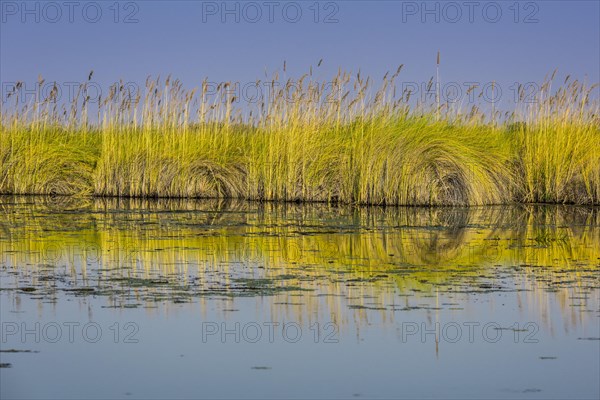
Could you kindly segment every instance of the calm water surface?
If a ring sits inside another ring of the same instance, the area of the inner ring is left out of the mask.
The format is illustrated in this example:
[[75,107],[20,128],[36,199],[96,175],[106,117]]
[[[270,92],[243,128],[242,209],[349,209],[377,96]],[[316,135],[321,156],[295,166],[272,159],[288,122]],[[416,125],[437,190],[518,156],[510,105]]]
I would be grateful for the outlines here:
[[0,386],[1,398],[154,398],[177,397],[244,398],[557,398],[599,398],[600,389],[600,209],[561,206],[523,206],[472,208],[363,208],[208,201],[79,200],[12,197],[0,197],[0,305],[2,328]]

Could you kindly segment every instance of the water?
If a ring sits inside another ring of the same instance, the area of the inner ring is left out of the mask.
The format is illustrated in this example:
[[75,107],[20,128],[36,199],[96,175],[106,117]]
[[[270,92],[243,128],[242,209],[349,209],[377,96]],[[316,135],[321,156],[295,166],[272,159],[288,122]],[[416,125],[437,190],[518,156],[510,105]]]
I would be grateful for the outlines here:
[[512,206],[476,208],[360,208],[321,205],[283,205],[222,201],[73,200],[60,198],[4,197],[0,199],[0,306],[2,327],[0,383],[1,398],[162,398],[166,397],[255,398],[566,398],[596,398],[600,397],[600,209],[561,206]]

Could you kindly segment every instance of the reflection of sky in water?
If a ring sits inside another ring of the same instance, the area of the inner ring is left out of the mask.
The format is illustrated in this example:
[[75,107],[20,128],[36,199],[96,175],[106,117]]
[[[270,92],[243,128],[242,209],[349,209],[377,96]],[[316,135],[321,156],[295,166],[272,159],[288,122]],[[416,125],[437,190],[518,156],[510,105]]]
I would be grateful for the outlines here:
[[[0,200],[1,302],[2,322],[49,328],[52,323],[78,322],[72,344],[68,339],[68,329],[62,325],[63,337],[55,343],[35,343],[33,334],[22,344],[18,334],[6,337],[0,348],[41,350],[34,354],[1,353],[2,362],[14,364],[1,372],[3,397],[60,395],[166,397],[174,391],[183,397],[278,397],[294,394],[300,397],[413,397],[425,394],[435,397],[597,397],[600,347],[600,337],[599,275],[600,235],[598,210],[589,208],[520,206],[461,209],[439,208],[334,208],[323,205],[285,206],[271,204],[165,201],[152,202],[104,200],[65,203],[6,198]],[[99,324],[103,333],[98,343],[88,343],[77,329],[88,323]],[[135,323],[137,344],[124,342],[127,322]],[[296,327],[283,336],[283,323],[301,328],[301,336],[295,343]],[[279,323],[269,339],[269,323]],[[120,335],[114,344],[115,328]]]

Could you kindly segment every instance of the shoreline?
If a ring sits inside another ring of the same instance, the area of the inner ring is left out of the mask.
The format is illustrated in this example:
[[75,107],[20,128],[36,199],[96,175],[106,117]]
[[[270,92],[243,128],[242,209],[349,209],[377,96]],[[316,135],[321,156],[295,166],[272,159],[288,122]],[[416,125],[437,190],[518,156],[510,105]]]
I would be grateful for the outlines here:
[[118,196],[96,195],[62,195],[58,194],[54,195],[30,193],[26,194],[0,193],[0,200],[8,198],[26,198],[37,199],[48,202],[59,199],[62,201],[86,201],[95,200],[145,202],[208,202],[231,203],[263,204],[277,206],[324,206],[338,208],[388,208],[392,209],[411,208],[439,209],[443,208],[450,209],[472,209],[498,207],[510,207],[529,206],[538,207],[542,206],[555,207],[563,207],[600,208],[600,203],[586,203],[582,204],[576,203],[538,202],[514,202],[476,205],[444,204],[433,205],[423,204],[365,204],[337,202],[318,201],[302,200],[297,201],[287,200],[275,200],[255,199],[231,197],[168,197]]

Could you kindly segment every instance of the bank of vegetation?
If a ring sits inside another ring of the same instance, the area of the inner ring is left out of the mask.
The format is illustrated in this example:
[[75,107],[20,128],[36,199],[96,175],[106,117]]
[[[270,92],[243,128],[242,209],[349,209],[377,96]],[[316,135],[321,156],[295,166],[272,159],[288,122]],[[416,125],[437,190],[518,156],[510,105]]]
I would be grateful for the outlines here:
[[424,102],[408,90],[400,91],[397,85],[399,70],[386,76],[377,88],[369,78],[341,72],[326,83],[317,82],[310,73],[295,80],[283,80],[276,76],[268,82],[256,82],[269,87],[269,94],[250,102],[238,99],[231,83],[212,85],[206,80],[196,89],[187,91],[177,79],[148,79],[143,90],[132,91],[125,85],[113,85],[110,92],[98,101],[88,99],[87,82],[81,85],[78,95],[68,104],[58,98],[58,90],[51,90],[42,101],[24,101],[18,82],[3,100],[0,133],[0,194],[26,194],[140,197],[205,197],[284,201],[314,201],[386,205],[477,205],[522,202],[597,204],[600,200],[600,122],[598,101],[592,98],[594,87],[569,78],[557,83],[553,75],[542,84],[534,102],[524,102],[525,91],[521,88],[514,109],[504,113],[477,105],[442,103],[436,90],[430,102]]

